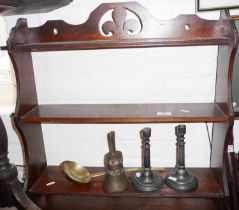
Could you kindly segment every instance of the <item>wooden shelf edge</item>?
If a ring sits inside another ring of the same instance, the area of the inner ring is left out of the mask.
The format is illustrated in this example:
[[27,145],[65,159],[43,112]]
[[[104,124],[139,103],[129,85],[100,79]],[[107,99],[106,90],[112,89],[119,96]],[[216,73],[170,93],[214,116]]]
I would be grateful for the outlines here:
[[[92,49],[146,47],[175,46],[208,45],[215,45],[226,44],[230,45],[234,43],[234,35],[230,25],[230,21],[229,17],[223,20],[209,20],[203,19],[194,14],[181,15],[169,20],[158,20],[152,16],[148,10],[136,2],[123,2],[119,3],[106,3],[101,5],[91,12],[86,22],[76,25],[69,24],[62,20],[47,21],[44,25],[38,27],[28,28],[26,19],[19,19],[15,28],[13,28],[12,33],[8,42],[8,50],[46,51]],[[133,22],[129,25],[129,29],[125,30],[123,26],[119,25],[118,27],[124,29],[117,31],[113,28],[109,28],[105,31],[105,23],[101,21],[102,17],[108,12],[112,10],[117,11],[117,7],[122,9],[117,12],[115,12],[112,24],[121,24],[113,22],[122,16],[127,12],[132,13],[136,15]],[[108,29],[113,33],[110,36]]]
[[[138,192],[131,187],[125,192],[121,193],[110,193],[104,192],[102,185],[103,181],[103,177],[94,178],[91,183],[83,184],[73,183],[66,178],[61,170],[59,166],[48,166],[42,174],[37,181],[29,191],[30,195],[48,195],[55,196],[53,195],[83,196],[87,196],[120,197],[126,197],[163,198],[206,198],[217,199],[224,198],[224,194],[222,190],[219,186],[214,177],[213,173],[210,168],[191,168],[187,169],[194,173],[198,179],[199,183],[198,187],[194,190],[187,192],[182,192],[176,191],[171,189],[165,185],[161,190],[155,192],[147,193]],[[91,173],[95,172],[104,171],[104,168],[89,167],[88,169]],[[174,170],[168,167],[165,172],[159,172],[164,178],[168,172]],[[134,172],[128,172],[127,175],[130,181],[134,173]],[[46,184],[54,181],[55,184],[48,186]]]
[[178,122],[226,122],[229,118],[217,104],[211,103],[184,103],[180,104],[74,104],[42,105],[38,105],[22,116],[19,117],[19,121],[27,123],[157,123],[161,122],[165,123]]
[[195,38],[167,39],[135,39],[134,41],[125,39],[126,40],[102,40],[80,41],[54,42],[46,42],[38,43],[24,44],[14,45],[10,50],[24,50],[36,52],[39,51],[51,51],[72,50],[86,50],[95,49],[99,50],[101,49],[128,48],[159,47],[182,46],[191,46],[198,45],[196,46],[211,45],[218,45],[229,44],[233,42],[232,38],[228,37],[214,38],[210,38],[199,37]]
[[133,210],[137,209],[144,210],[167,210],[172,209],[183,210],[187,210],[191,209],[196,210],[217,210],[221,209],[218,205],[214,199],[201,199],[195,198],[197,199],[187,198],[180,199],[174,198],[159,198],[161,199],[155,198],[156,199],[148,198],[120,198],[114,197],[108,198],[110,197],[99,198],[91,197],[93,198],[85,197],[79,197],[70,199],[65,196],[61,196],[56,198],[51,198],[50,201],[42,199],[37,200],[37,204],[45,210],[68,210],[70,205],[70,210],[90,210],[88,209],[101,210]]
[[148,198],[121,198],[123,199],[117,198],[99,198],[95,199],[86,197],[80,197],[68,200],[65,196],[60,196],[56,198],[51,198],[50,201],[42,199],[37,200],[37,204],[45,210],[68,210],[70,205],[70,210],[87,210],[91,209],[100,210],[133,210],[137,209],[144,210],[167,210],[171,209],[184,210],[217,210],[222,209],[222,205],[221,207],[217,204],[215,200],[211,199],[184,199],[164,198],[156,199]]

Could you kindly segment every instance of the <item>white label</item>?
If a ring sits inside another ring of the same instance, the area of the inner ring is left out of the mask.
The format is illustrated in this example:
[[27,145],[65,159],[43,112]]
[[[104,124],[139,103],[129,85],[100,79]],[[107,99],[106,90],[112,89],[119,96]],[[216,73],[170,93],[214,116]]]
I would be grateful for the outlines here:
[[157,116],[171,116],[172,114],[172,112],[157,112]]
[[232,145],[228,145],[228,147],[227,152],[230,153],[234,153],[234,146]]
[[50,186],[55,184],[54,180],[53,182],[50,182],[46,184],[46,186]]
[[191,112],[188,110],[179,110],[180,112],[189,113]]

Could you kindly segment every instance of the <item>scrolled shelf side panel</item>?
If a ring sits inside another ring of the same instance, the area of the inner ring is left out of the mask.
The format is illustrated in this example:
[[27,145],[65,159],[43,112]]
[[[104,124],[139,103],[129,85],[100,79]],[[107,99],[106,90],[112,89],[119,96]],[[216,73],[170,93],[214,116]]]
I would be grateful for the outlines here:
[[24,184],[24,187],[26,190],[32,187],[32,186],[40,176],[46,167],[47,165],[45,150],[42,131],[41,124],[19,123],[17,118],[13,118],[14,125],[17,130],[18,135],[20,135],[20,139],[22,143],[24,152],[24,156],[26,165],[26,180]]
[[[17,51],[11,50],[12,46],[12,41],[14,36],[14,32],[12,30],[9,37],[9,38],[7,42],[8,46],[8,53],[9,55],[14,68],[16,78],[17,92],[17,98],[15,111],[15,115],[17,118],[22,115],[28,112],[38,104],[37,94],[36,89],[34,72],[33,68],[33,64],[31,52],[27,51]],[[16,26],[19,30],[22,29],[26,29],[27,27],[27,22],[26,20],[24,21],[18,21],[16,25]],[[21,35],[20,39],[24,39],[26,37],[22,36]]]
[[222,11],[221,13],[220,20],[223,20],[226,24],[230,26],[230,30],[232,33],[233,42],[227,45],[219,45],[218,47],[217,68],[215,96],[215,103],[217,103],[225,113],[233,119],[234,113],[233,109],[232,92],[232,83],[233,67],[236,54],[237,50],[238,40],[238,34],[235,25],[233,21],[230,21],[230,15],[228,11]]
[[17,100],[15,112],[12,116],[13,122],[17,132],[21,138],[20,139],[22,143],[24,151],[25,158],[25,162],[27,167],[27,175],[25,184],[25,188],[31,187],[32,185],[44,170],[46,166],[46,158],[41,125],[42,124],[24,124],[19,121],[20,117],[35,107],[38,103],[35,82],[32,60],[31,52],[23,51],[9,51],[9,54],[14,67],[16,77],[17,89]]
[[[228,174],[228,169],[235,169],[235,165],[231,164],[235,161],[228,162],[228,155],[231,155],[228,152],[228,147],[233,144],[232,129],[233,131],[233,115],[234,115],[232,103],[232,82],[233,66],[237,49],[237,45],[238,39],[236,28],[233,21],[229,21],[229,15],[228,11],[224,12],[221,12],[221,20],[227,21],[230,26],[233,33],[233,43],[226,45],[221,45],[218,47],[217,70],[216,82],[215,101],[218,105],[229,117],[228,123],[214,123],[213,128],[213,132],[211,145],[212,149],[211,158],[211,166],[219,183],[224,190],[226,195],[232,197],[237,196],[238,193],[238,189],[232,190],[229,188],[228,190],[228,181],[230,178],[230,174]],[[230,202],[234,209],[238,209],[238,202],[233,204]],[[237,193],[234,192],[237,191]]]
[[210,165],[218,182],[222,190],[223,189],[224,189],[225,195],[228,196],[229,194],[228,189],[225,182],[226,182],[226,175],[227,177],[226,170],[225,166],[226,167],[224,158],[224,146],[226,139],[226,135],[229,128],[229,123],[227,122],[217,122],[213,124],[213,131],[211,143],[211,161]]
[[17,91],[17,100],[16,104],[15,113],[16,116],[20,116],[28,112],[38,104],[36,89],[35,82],[34,74],[33,70],[32,57],[30,52],[20,51],[9,52],[9,54],[14,67],[16,79]]

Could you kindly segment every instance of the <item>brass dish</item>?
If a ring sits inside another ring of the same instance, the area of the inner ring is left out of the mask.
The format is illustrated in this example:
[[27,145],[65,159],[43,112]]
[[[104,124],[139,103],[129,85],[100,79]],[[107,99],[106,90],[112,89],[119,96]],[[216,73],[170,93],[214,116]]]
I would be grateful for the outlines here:
[[[76,182],[81,183],[88,183],[90,182],[92,178],[105,175],[105,172],[100,172],[92,174],[85,168],[77,163],[76,162],[67,160],[68,161],[63,161],[60,165],[61,168],[65,175],[70,179]],[[126,168],[125,171],[128,172],[135,172],[143,170],[142,168]],[[152,170],[163,171],[165,171],[165,169],[161,167],[155,167],[157,168],[152,168]]]

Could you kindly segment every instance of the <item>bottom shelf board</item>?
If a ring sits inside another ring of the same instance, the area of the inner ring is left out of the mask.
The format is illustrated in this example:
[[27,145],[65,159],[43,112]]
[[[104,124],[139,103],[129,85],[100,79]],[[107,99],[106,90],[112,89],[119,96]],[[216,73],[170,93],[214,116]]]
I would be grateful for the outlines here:
[[218,210],[224,208],[214,200],[212,199],[186,198],[188,199],[172,198],[137,198],[127,197],[123,198],[115,197],[84,197],[70,196],[72,197],[64,196],[59,196],[53,197],[42,198],[35,201],[37,205],[41,207],[44,210]]
[[[86,197],[91,196],[104,197],[137,198],[143,198],[141,197],[150,198],[183,198],[206,198],[219,199],[224,197],[224,193],[217,182],[211,169],[209,168],[193,168],[187,169],[195,174],[198,179],[198,186],[196,189],[186,192],[176,191],[164,185],[164,187],[158,191],[147,193],[138,192],[130,186],[128,190],[122,193],[108,193],[104,191],[102,185],[103,181],[103,177],[93,178],[91,182],[87,184],[74,183],[67,179],[59,166],[48,166],[33,186],[29,191],[30,195],[47,195],[52,196],[56,195],[61,196],[61,195],[74,196],[82,196]],[[89,167],[88,170],[92,173],[102,171],[104,171],[104,168],[97,168]],[[164,177],[174,169],[167,168],[165,172],[158,172]],[[128,172],[127,175],[130,181],[135,172]],[[48,183],[55,183],[49,186]]]

